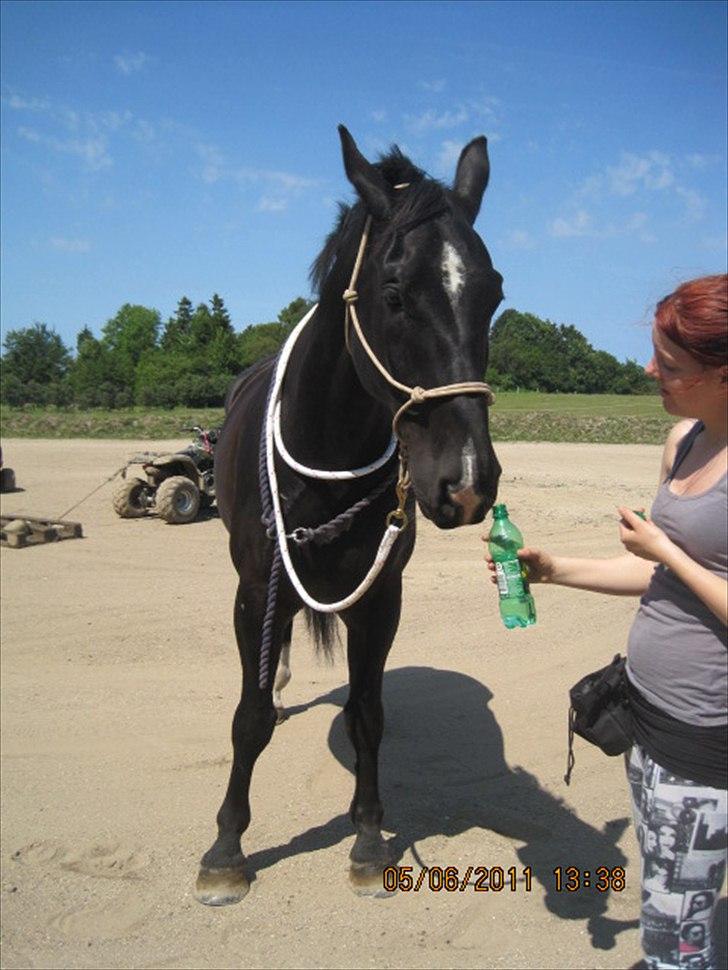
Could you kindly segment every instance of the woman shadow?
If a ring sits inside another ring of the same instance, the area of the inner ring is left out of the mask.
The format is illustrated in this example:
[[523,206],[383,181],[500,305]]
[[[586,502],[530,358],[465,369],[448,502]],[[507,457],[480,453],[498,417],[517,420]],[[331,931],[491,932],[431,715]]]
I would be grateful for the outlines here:
[[[628,817],[612,820],[601,831],[581,820],[561,800],[542,788],[536,778],[520,767],[510,768],[504,757],[502,732],[488,705],[493,695],[481,682],[458,672],[415,666],[385,671],[383,690],[385,729],[380,755],[380,791],[388,828],[397,833],[389,843],[397,862],[409,849],[420,866],[432,861],[422,857],[418,845],[435,836],[454,837],[477,827],[494,831],[520,844],[515,850],[522,867],[529,867],[534,878],[544,887],[547,910],[564,919],[585,919],[594,947],[611,950],[618,933],[638,926],[638,920],[618,921],[605,917],[609,894],[595,891],[596,868],[626,867],[627,858],[616,844],[629,823]],[[280,859],[334,845],[354,834],[347,814],[342,814],[280,846],[255,853],[247,859],[253,872],[273,864]],[[329,731],[328,744],[336,759],[353,774],[355,757],[345,729],[343,710],[349,686],[343,686],[288,712],[291,716],[318,704],[332,704],[339,708]],[[572,866],[591,872],[591,888],[572,893],[556,891],[554,868]]]

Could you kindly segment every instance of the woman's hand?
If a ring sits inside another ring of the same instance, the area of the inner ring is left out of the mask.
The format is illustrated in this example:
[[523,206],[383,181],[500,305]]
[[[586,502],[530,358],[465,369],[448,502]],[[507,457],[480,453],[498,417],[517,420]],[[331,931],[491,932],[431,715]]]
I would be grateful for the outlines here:
[[664,564],[676,547],[663,531],[650,520],[645,520],[633,510],[619,506],[618,511],[621,517],[619,529],[621,542],[629,552],[643,559]]
[[[526,575],[529,583],[543,583],[552,581],[554,568],[554,557],[542,550],[526,548],[522,548],[517,551],[520,562],[525,569]],[[497,584],[495,569],[495,564],[487,547],[484,557],[491,575],[490,577],[493,584]],[[483,536],[482,541],[487,542],[489,537]]]

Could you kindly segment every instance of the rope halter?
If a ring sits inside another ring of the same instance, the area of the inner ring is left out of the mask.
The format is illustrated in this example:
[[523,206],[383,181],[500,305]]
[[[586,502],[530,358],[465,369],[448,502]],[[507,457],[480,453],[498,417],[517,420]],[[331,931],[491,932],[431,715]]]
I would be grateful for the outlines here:
[[[392,423],[393,434],[399,439],[398,427],[400,419],[410,407],[435,398],[468,394],[480,394],[486,396],[486,405],[493,405],[495,396],[488,383],[477,381],[460,382],[426,389],[419,386],[411,387],[395,379],[379,360],[365,337],[361,327],[356,306],[358,299],[356,285],[360,272],[373,218],[369,215],[366,220],[355,262],[348,286],[342,295],[345,306],[345,338],[347,349],[351,353],[349,320],[352,323],[363,348],[378,371],[390,385],[406,394],[408,398],[395,414]],[[404,183],[393,187],[397,189],[406,188],[409,183]]]

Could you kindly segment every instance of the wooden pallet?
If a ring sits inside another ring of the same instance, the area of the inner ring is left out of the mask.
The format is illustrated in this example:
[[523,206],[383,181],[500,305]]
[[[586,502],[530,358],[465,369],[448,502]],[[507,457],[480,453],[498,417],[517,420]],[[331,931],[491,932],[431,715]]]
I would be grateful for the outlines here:
[[47,519],[17,515],[2,515],[0,519],[0,545],[16,548],[23,548],[28,546],[57,541],[64,539],[78,538],[83,536],[81,523],[54,519]]

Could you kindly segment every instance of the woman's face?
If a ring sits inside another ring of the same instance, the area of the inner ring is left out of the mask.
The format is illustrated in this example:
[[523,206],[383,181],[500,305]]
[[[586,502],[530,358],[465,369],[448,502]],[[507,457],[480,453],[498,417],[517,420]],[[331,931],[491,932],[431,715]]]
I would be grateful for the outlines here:
[[657,326],[653,325],[652,333],[653,349],[653,356],[645,369],[646,374],[658,382],[663,404],[668,413],[684,416],[692,416],[690,407],[705,375],[706,368],[692,357],[688,352],[673,342],[661,332]]
[[695,945],[698,945],[702,943],[704,936],[703,928],[699,924],[695,924],[686,928],[684,935],[687,941]]
[[709,908],[712,899],[705,893],[698,893],[692,898],[691,905],[691,910],[695,912]]
[[670,826],[663,826],[659,829],[658,838],[660,848],[664,850],[672,850],[676,843],[676,833]]

